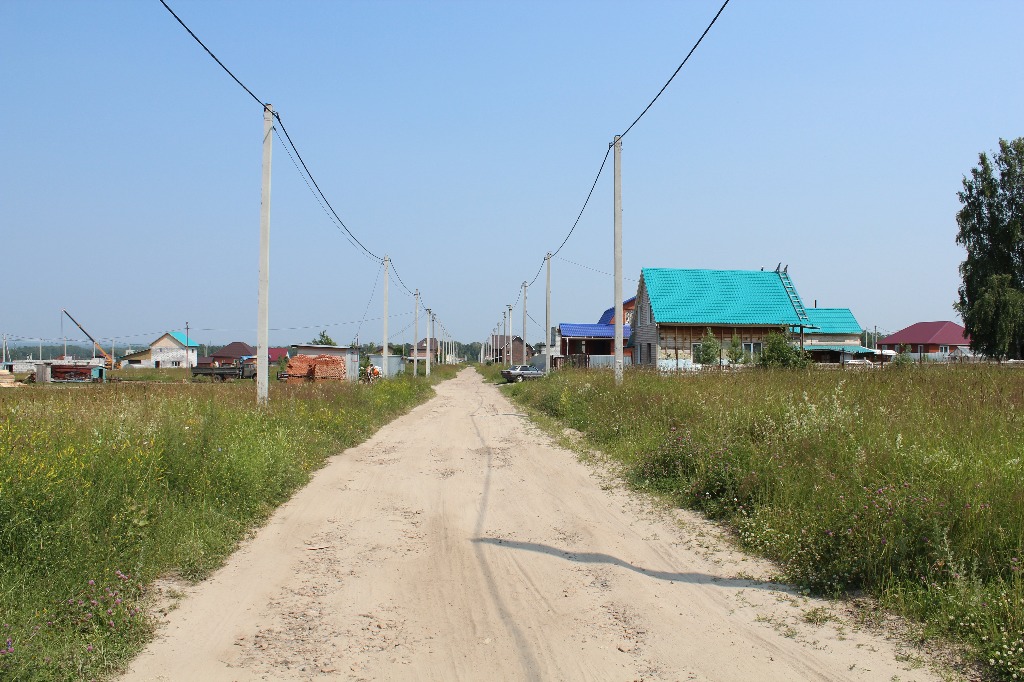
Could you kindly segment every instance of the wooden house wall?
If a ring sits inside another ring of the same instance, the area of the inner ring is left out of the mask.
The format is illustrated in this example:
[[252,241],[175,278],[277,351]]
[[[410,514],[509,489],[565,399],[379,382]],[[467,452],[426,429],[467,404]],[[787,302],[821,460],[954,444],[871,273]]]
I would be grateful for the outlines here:
[[770,333],[780,331],[780,327],[770,326],[761,326],[757,327],[728,325],[678,325],[662,324],[659,328],[659,359],[674,360],[692,360],[692,352],[693,344],[700,343],[710,329],[713,336],[723,348],[723,357],[733,338],[737,337],[741,343],[763,343]]
[[633,360],[636,364],[653,365],[655,357],[659,356],[660,344],[657,326],[653,318],[650,301],[645,284],[641,278],[636,299],[634,314],[634,323],[631,329],[634,354]]

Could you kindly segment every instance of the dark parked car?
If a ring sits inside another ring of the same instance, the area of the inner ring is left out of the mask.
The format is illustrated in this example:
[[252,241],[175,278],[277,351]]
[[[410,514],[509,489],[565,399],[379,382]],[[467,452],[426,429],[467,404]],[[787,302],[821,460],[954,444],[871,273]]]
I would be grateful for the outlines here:
[[510,366],[510,367],[501,371],[501,376],[508,382],[520,382],[526,379],[534,379],[544,377],[544,371],[528,365]]

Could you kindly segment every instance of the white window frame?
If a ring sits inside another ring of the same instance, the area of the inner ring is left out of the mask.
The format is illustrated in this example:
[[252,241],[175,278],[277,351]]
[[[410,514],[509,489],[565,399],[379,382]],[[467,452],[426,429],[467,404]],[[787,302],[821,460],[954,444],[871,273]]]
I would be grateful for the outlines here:
[[742,342],[742,348],[745,353],[750,353],[751,357],[755,358],[759,356],[763,350],[763,346],[762,342]]

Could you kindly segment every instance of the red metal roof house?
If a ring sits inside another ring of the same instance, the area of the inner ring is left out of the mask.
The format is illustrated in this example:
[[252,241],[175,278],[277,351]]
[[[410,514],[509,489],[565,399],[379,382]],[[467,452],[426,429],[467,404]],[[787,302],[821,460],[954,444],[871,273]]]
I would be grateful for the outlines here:
[[255,348],[243,342],[236,341],[227,345],[215,352],[209,355],[215,362],[221,366],[228,366],[240,362],[242,358],[256,355]]
[[919,322],[881,339],[878,344],[880,349],[911,353],[919,357],[937,360],[946,360],[958,349],[969,350],[971,341],[963,326],[950,321],[935,321],[933,322]]

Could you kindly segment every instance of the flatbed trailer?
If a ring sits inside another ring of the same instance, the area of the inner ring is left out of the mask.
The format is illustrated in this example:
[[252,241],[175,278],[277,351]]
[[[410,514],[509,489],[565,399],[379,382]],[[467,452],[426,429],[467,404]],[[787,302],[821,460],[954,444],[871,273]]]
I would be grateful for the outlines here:
[[256,365],[249,363],[244,364],[215,367],[192,367],[192,377],[198,377],[203,376],[215,378],[221,381],[226,381],[230,379],[254,379],[256,375]]

